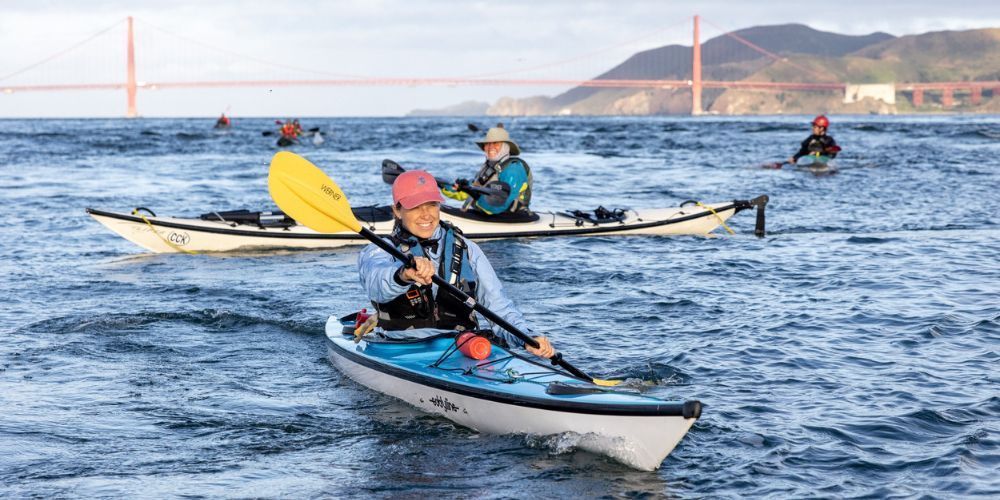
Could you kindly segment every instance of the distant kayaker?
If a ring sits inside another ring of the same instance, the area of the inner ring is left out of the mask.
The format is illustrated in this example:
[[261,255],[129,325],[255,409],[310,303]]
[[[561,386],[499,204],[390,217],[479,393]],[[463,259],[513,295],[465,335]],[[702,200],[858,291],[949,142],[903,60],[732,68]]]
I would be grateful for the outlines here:
[[794,164],[802,157],[810,155],[823,156],[830,158],[835,158],[840,149],[837,145],[832,136],[826,134],[830,124],[829,119],[823,115],[819,115],[811,122],[812,128],[812,134],[801,143],[800,150],[787,162]]
[[228,128],[231,126],[231,122],[229,118],[223,112],[217,120],[215,124],[215,128],[219,129],[220,128]]
[[[447,222],[440,221],[440,204],[444,201],[433,176],[424,171],[414,170],[403,173],[395,180],[392,189],[396,228],[387,239],[404,253],[413,256],[413,264],[410,268],[373,244],[363,249],[358,260],[360,280],[377,312],[377,333],[392,338],[423,338],[451,331],[474,331],[480,328],[476,314],[432,282],[432,275],[438,274],[517,328],[531,335],[531,330],[522,314],[505,294],[502,285],[489,261],[477,244],[464,238],[459,230]],[[556,353],[545,336],[532,336],[540,344],[537,349],[526,346],[521,340],[496,325],[490,325],[494,341],[502,341],[511,346],[523,347],[534,355],[549,359]]]
[[[516,143],[510,139],[509,133],[502,127],[489,128],[485,137],[475,143],[485,152],[485,162],[471,182],[466,179],[457,179],[451,187],[442,189],[444,195],[456,200],[465,201],[464,209],[473,208],[486,214],[529,212],[532,184],[531,172],[527,163],[519,157],[520,149]],[[474,193],[470,194],[461,188],[471,186],[491,189],[495,194]]]
[[276,124],[280,125],[279,134],[280,132],[281,137],[297,142],[298,137],[301,132],[300,128],[297,124],[297,120],[293,121],[287,120],[283,122],[279,120]]

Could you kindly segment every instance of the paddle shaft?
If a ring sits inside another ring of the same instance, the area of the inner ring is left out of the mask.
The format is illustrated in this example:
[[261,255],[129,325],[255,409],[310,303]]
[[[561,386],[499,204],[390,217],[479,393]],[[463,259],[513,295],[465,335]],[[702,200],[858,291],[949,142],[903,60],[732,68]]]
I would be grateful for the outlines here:
[[[486,318],[516,336],[527,345],[534,348],[539,348],[538,342],[496,314],[479,303],[473,298],[436,274],[431,277],[433,282],[461,301],[468,307],[481,314]],[[373,232],[362,226],[360,233],[364,237],[400,261],[407,262],[409,257]],[[563,359],[561,353],[557,353],[549,359],[553,365],[557,365],[565,369],[576,377],[590,381],[594,379],[568,362]]]

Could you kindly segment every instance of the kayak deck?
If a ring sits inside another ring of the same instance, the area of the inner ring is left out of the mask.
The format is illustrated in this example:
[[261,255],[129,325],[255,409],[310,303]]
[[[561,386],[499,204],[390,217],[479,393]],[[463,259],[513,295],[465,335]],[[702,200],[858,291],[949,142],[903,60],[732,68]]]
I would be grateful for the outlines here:
[[[331,339],[341,354],[362,363],[377,359],[376,363],[391,365],[390,371],[403,370],[407,376],[426,384],[457,392],[469,394],[498,401],[570,412],[633,415],[657,415],[676,416],[684,414],[684,403],[671,403],[634,392],[599,388],[544,365],[538,364],[516,355],[505,349],[494,346],[489,357],[483,360],[474,360],[454,351],[454,337],[439,338],[426,342],[404,343],[380,343],[363,341],[354,347],[352,338],[344,335],[343,339]],[[449,352],[450,356],[444,356],[439,364],[436,359]],[[557,389],[550,390],[551,384],[556,384]],[[572,394],[558,394],[565,391]]]

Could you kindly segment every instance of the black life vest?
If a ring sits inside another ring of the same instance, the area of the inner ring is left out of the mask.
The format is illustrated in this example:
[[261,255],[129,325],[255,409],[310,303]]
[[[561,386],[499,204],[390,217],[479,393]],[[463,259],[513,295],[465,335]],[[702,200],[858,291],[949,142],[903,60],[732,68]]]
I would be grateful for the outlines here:
[[[478,325],[474,311],[439,287],[437,294],[433,294],[431,286],[421,286],[414,284],[409,287],[406,292],[385,303],[373,303],[378,315],[378,325],[385,330],[404,330],[414,328],[434,328],[465,331],[477,329]],[[437,274],[470,296],[475,297],[476,279],[469,262],[467,244],[459,229],[442,220],[443,235],[438,243],[441,247],[441,258]],[[395,246],[405,254],[429,258],[416,238],[403,229],[398,227],[390,237]]]
[[831,137],[827,135],[811,135],[807,140],[808,142],[805,149],[807,149],[810,154],[831,156],[832,157],[836,156],[835,152],[832,153],[827,150],[835,143]]

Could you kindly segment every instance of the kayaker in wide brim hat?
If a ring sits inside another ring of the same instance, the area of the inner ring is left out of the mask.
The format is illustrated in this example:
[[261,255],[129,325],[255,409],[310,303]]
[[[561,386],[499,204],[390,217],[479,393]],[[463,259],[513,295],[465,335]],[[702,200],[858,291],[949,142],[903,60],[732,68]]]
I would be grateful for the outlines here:
[[[517,156],[521,153],[520,147],[511,139],[507,130],[501,127],[489,128],[484,138],[474,142],[485,152],[486,160],[471,182],[467,179],[457,179],[451,187],[442,189],[443,194],[447,197],[465,202],[462,209],[467,210],[471,208],[486,215],[492,215],[506,213],[522,213],[530,215],[529,207],[532,187],[532,178],[530,169],[526,162]],[[469,191],[470,186],[487,188],[487,195],[482,190]]]
[[510,150],[509,154],[513,156],[519,156],[521,151],[519,147],[514,141],[510,139],[509,133],[504,128],[495,127],[488,129],[488,131],[484,138],[476,141],[476,143],[484,152],[487,144],[494,143],[505,143],[509,146]]

